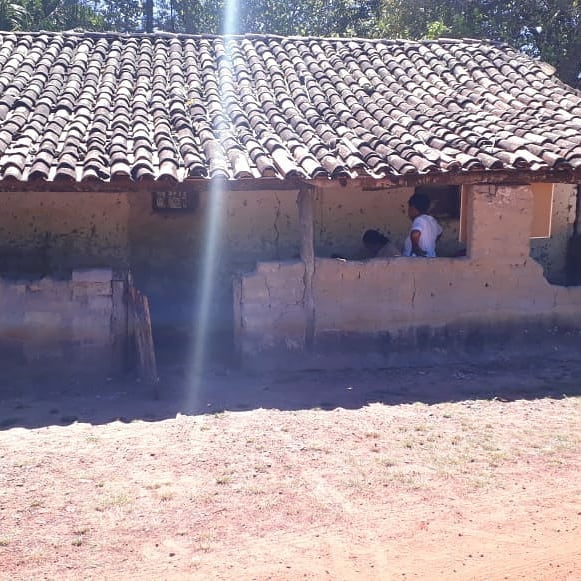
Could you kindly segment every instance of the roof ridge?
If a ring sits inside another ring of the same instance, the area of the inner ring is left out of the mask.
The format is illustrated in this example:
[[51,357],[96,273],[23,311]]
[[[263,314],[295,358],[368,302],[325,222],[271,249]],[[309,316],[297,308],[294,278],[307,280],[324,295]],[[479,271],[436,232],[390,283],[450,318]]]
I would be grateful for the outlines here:
[[154,38],[217,39],[221,38],[248,39],[252,40],[261,39],[297,40],[308,41],[347,42],[388,43],[414,45],[437,44],[467,44],[504,46],[513,48],[507,43],[490,39],[480,39],[467,37],[455,38],[441,37],[437,39],[414,39],[379,37],[363,37],[296,35],[283,35],[271,33],[244,33],[224,34],[204,33],[198,34],[161,31],[151,33],[141,32],[95,31],[76,29],[60,31],[39,30],[35,31],[0,31],[0,36],[8,36],[13,35],[21,37],[32,36],[49,36],[109,38]]

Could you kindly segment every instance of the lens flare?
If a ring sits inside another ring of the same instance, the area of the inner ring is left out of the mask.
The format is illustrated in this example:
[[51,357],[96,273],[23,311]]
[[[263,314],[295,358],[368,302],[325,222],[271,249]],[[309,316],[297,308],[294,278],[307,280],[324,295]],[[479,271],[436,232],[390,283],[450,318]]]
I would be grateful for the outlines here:
[[[193,351],[190,366],[190,386],[186,403],[188,407],[193,406],[197,407],[204,402],[199,401],[202,388],[203,375],[207,368],[209,354],[208,347],[210,343],[212,315],[215,307],[213,300],[215,293],[217,274],[217,267],[221,260],[221,246],[224,212],[224,203],[227,185],[227,181],[223,179],[211,179],[208,193],[206,214],[205,219],[203,255],[200,271],[197,279],[199,284],[197,308],[196,312]],[[238,0],[227,0],[224,7],[223,22],[223,35],[236,34],[238,25]],[[225,39],[225,49],[226,58],[230,58],[228,43]]]

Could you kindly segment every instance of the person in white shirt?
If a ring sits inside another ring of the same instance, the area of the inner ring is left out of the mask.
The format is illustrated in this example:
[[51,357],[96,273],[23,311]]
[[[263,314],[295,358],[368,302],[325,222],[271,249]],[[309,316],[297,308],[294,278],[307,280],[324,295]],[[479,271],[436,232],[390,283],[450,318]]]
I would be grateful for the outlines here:
[[405,240],[402,255],[409,257],[426,257],[431,258],[436,257],[436,244],[443,231],[442,228],[435,218],[427,214],[431,203],[430,199],[426,194],[417,193],[412,195],[408,202],[408,215],[412,222],[409,234]]

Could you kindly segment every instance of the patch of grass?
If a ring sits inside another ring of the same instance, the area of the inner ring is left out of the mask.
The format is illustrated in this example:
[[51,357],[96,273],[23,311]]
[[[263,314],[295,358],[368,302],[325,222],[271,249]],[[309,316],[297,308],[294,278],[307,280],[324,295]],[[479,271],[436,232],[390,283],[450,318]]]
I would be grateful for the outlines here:
[[414,471],[409,471],[397,470],[389,473],[391,482],[401,487],[413,490],[419,490],[425,487],[424,476],[420,472]]
[[257,473],[266,473],[271,466],[271,464],[267,463],[259,463],[254,466],[254,471]]
[[18,462],[13,465],[14,468],[20,468],[18,469],[27,468],[31,468],[31,467],[36,465],[35,461],[32,459],[26,459],[28,460],[23,460]]
[[200,534],[196,540],[195,545],[196,550],[200,552],[209,553],[215,541],[215,534],[211,532],[205,532]]
[[440,434],[431,434],[427,436],[426,437],[426,441],[432,443],[442,438],[442,435]]
[[377,439],[378,439],[382,436],[381,435],[379,432],[373,431],[369,431],[371,432],[367,432],[364,434],[366,438]]
[[97,443],[101,440],[100,439],[98,436],[91,434],[86,437],[86,441],[89,443]]
[[245,493],[252,495],[256,495],[257,496],[266,494],[266,492],[264,488],[260,487],[257,485],[252,485],[248,486],[244,489]]
[[101,504],[96,507],[96,511],[103,512],[109,508],[119,508],[127,506],[131,503],[131,499],[127,494],[123,493],[112,493],[107,496],[102,500]]
[[349,488],[361,491],[365,488],[367,488],[368,484],[367,480],[362,475],[358,476],[356,475],[349,478],[346,482],[346,486]]
[[86,534],[90,531],[89,527],[83,527],[73,530],[73,534],[80,537],[81,536]]
[[387,468],[390,468],[396,466],[397,462],[391,458],[384,456],[379,456],[378,458],[378,462],[383,466]]
[[329,453],[330,449],[326,447],[319,445],[307,445],[300,451],[309,452],[320,452]]
[[149,490],[158,490],[163,487],[166,486],[170,486],[172,482],[166,481],[159,481],[157,482],[149,483],[144,485],[145,488]]

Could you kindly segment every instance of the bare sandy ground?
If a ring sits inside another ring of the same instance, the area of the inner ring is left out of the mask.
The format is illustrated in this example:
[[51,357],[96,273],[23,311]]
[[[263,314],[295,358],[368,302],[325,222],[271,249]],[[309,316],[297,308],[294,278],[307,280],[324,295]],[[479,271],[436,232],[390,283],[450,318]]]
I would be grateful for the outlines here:
[[0,388],[0,579],[234,579],[238,580],[355,579],[514,579],[581,580],[581,362],[555,359],[409,369],[255,375],[220,372],[208,374],[195,394],[183,369],[165,370],[158,398],[136,381],[67,382],[3,379]]

